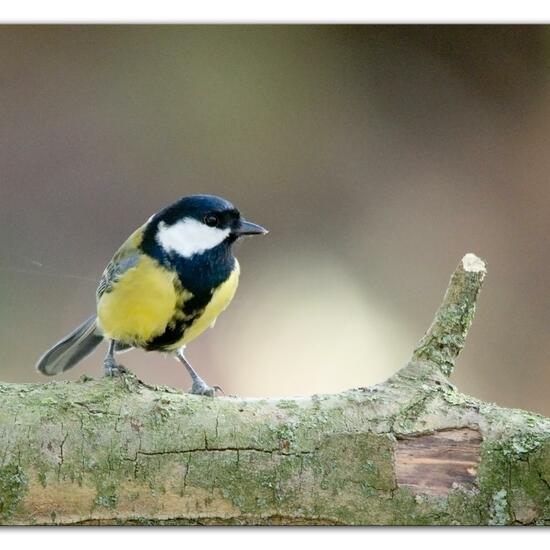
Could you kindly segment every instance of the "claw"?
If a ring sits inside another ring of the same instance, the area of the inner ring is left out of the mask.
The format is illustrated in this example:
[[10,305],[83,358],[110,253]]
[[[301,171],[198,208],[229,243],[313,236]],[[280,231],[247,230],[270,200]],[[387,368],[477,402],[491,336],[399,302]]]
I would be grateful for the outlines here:
[[224,393],[221,387],[216,385],[214,386],[210,386],[205,383],[200,378],[199,380],[195,380],[189,392],[190,394],[211,397],[215,397],[217,391]]
[[114,357],[116,342],[115,340],[110,340],[109,345],[108,353],[104,360],[104,376],[111,377],[118,377],[127,372],[128,372],[125,367],[117,363]]
[[204,382],[204,381],[192,367],[183,354],[183,349],[179,349],[176,355],[177,359],[184,365],[192,379],[192,386],[189,392],[190,394],[214,397],[217,391],[224,393],[220,386],[210,386]]
[[115,363],[116,362],[104,361],[104,376],[109,377],[118,377],[128,372],[126,368],[122,365]]

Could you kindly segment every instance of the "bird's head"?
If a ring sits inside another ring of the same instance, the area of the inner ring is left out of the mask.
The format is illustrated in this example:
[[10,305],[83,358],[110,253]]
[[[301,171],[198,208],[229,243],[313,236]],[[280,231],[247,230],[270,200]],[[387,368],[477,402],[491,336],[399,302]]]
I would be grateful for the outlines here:
[[164,253],[175,254],[186,259],[204,253],[221,245],[229,247],[239,238],[245,236],[266,234],[267,230],[260,226],[242,218],[238,210],[228,201],[222,198],[210,195],[192,195],[181,199],[154,215],[148,223],[147,232],[151,243],[161,248]]

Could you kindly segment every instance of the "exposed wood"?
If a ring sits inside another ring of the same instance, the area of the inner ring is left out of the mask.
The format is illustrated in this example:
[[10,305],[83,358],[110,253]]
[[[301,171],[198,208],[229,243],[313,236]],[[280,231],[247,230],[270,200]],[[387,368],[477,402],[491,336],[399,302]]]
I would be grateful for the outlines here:
[[439,431],[431,434],[408,437],[398,439],[396,450],[395,466],[396,476],[398,486],[408,487],[416,494],[444,495],[457,488],[471,489],[475,488],[477,479],[477,470],[480,459],[480,447],[482,440],[480,432],[469,428]]

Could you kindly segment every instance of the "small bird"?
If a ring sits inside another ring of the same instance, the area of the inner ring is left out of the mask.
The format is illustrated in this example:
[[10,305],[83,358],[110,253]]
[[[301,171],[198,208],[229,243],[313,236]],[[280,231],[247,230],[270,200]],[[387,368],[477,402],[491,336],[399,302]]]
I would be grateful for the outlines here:
[[229,305],[237,290],[240,268],[232,250],[233,244],[242,236],[267,234],[267,230],[242,218],[238,210],[225,199],[210,195],[193,195],[182,198],[151,217],[145,224],[135,231],[117,251],[103,273],[96,292],[97,314],[92,316],[48,351],[39,359],[36,368],[45,375],[54,375],[70,369],[87,356],[106,338],[109,342],[107,355],[104,360],[104,371],[107,376],[119,376],[125,369],[116,362],[115,354],[133,348],[171,353],[187,368],[192,380],[191,394],[213,396],[218,386],[208,386],[192,367],[184,355],[185,346],[214,324],[219,314]]

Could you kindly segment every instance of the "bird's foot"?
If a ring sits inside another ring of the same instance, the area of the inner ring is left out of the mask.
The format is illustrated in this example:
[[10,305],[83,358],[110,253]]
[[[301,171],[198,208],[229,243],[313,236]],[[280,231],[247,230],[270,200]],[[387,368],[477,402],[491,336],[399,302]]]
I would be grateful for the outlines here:
[[212,397],[215,397],[217,391],[223,392],[222,388],[218,385],[210,386],[201,379],[197,377],[193,382],[191,389],[189,391],[190,394],[197,395]]
[[124,374],[128,372],[128,371],[124,366],[117,363],[113,360],[106,359],[104,362],[104,377],[119,377]]

